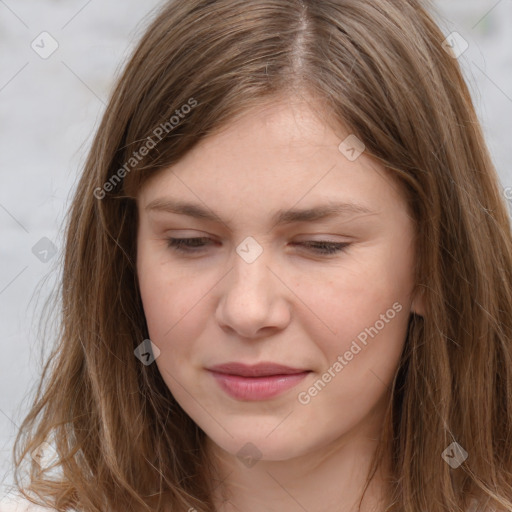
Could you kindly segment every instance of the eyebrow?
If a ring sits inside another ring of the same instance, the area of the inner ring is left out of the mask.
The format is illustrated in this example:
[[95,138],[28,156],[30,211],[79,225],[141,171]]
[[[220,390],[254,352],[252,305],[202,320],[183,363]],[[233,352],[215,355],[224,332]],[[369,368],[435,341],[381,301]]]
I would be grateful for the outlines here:
[[[375,215],[378,213],[361,204],[331,201],[324,205],[320,205],[305,209],[281,209],[275,212],[271,217],[271,221],[273,225],[284,225],[293,223],[308,222],[314,222],[330,218],[353,215]],[[170,198],[158,198],[148,204],[144,209],[148,211],[162,211],[220,223],[227,225],[225,221],[214,212],[200,205]]]

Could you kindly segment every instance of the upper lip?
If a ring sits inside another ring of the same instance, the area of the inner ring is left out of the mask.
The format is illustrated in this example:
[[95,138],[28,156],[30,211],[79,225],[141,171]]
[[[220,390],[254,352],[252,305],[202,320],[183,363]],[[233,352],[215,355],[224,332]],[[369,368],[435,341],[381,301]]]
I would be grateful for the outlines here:
[[302,373],[310,370],[295,368],[270,362],[263,362],[253,365],[249,365],[236,362],[227,363],[213,366],[207,369],[215,372],[246,377],[255,377],[275,375],[292,374]]

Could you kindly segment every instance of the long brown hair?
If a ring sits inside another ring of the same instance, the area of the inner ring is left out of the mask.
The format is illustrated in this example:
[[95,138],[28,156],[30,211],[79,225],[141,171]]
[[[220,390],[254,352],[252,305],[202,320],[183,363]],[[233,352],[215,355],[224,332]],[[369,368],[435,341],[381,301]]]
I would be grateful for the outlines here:
[[[86,161],[69,214],[61,290],[62,309],[59,339],[46,366],[31,410],[24,420],[15,443],[16,482],[20,489],[61,511],[70,506],[86,511],[164,510],[212,512],[211,483],[213,469],[205,456],[204,434],[176,403],[154,364],[145,366],[134,355],[134,350],[148,335],[135,273],[137,216],[134,195],[149,174],[177,162],[198,142],[250,108],[287,94],[303,94],[317,99],[333,122],[339,121],[364,142],[367,154],[379,160],[405,187],[417,230],[416,282],[423,295],[425,316],[412,315],[380,443],[392,448],[389,512],[461,511],[477,503],[512,511],[512,234],[507,207],[459,63],[443,44],[444,36],[420,0],[187,0],[165,3],[149,27],[118,80]],[[27,455],[53,437],[59,460],[60,477],[52,477]],[[466,460],[455,470],[441,456],[455,442],[468,452]],[[31,482],[22,486],[19,474],[27,457]]]

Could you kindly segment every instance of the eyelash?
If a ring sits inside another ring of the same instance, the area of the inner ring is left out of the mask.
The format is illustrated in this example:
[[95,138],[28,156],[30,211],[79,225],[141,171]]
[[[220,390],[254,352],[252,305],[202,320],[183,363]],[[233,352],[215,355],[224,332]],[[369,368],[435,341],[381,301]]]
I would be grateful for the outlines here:
[[[189,253],[200,252],[195,249],[204,248],[204,245],[197,245],[196,242],[210,241],[210,239],[206,237],[197,237],[193,238],[167,238],[168,247],[177,252],[186,253],[191,254]],[[324,241],[319,241],[310,241],[295,244],[312,247],[317,246],[323,247],[323,249],[317,250],[313,249],[314,253],[322,255],[330,255],[344,251],[351,243],[340,243]]]

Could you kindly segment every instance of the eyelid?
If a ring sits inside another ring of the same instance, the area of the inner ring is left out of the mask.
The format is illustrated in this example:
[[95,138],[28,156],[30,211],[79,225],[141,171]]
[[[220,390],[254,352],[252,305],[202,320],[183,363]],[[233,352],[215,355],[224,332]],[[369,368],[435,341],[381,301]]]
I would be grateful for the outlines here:
[[[299,241],[314,241],[338,243],[353,241],[354,237],[352,236],[337,234],[316,233],[301,233],[293,236],[292,239]],[[218,236],[198,230],[188,229],[169,229],[164,232],[164,236],[167,238],[210,238],[214,241],[220,241]]]
[[[294,241],[298,241],[300,242],[305,241],[320,242],[341,243],[350,242],[354,240],[353,238],[345,235],[334,235],[314,233],[308,234],[303,234],[293,237]],[[338,236],[340,238],[334,238]]]
[[[301,233],[301,234],[290,237],[292,240],[291,244],[312,243],[318,243],[343,244],[347,246],[357,240],[353,236],[316,233]],[[209,233],[188,229],[190,230],[169,230],[165,233],[164,237],[166,241],[173,239],[203,239],[208,240],[212,244],[222,243],[219,237],[216,236]]]
[[[206,252],[211,245],[215,245],[216,241],[209,237],[189,237],[179,238],[167,237],[167,247],[178,255],[189,257],[200,256]],[[352,244],[352,242],[333,242],[325,239],[319,240],[308,239],[303,241],[294,241],[291,245],[300,247],[316,257],[327,258],[333,257],[345,252]]]
[[180,237],[185,238],[193,238],[198,237],[196,238],[206,237],[215,238],[215,235],[198,230],[190,229],[169,229],[165,231],[164,235],[169,237],[180,238]]

